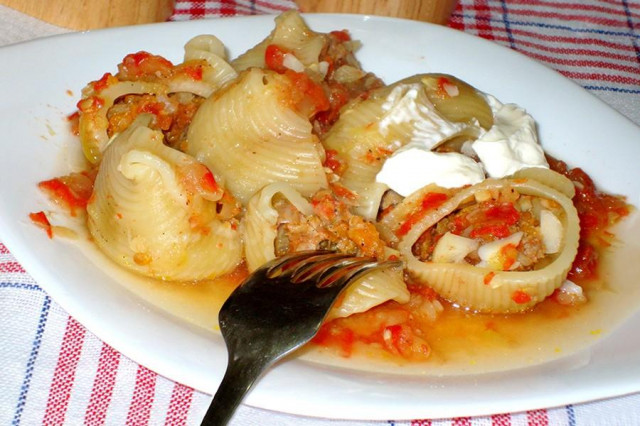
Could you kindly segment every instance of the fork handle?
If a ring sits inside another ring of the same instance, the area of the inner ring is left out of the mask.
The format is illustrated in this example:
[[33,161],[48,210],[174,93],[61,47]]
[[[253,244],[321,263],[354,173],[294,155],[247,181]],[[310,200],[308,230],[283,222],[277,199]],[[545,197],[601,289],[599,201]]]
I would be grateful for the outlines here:
[[261,374],[272,362],[260,357],[248,357],[238,358],[230,356],[227,367],[222,381],[202,421],[201,426],[222,426],[227,425],[234,413],[246,394]]

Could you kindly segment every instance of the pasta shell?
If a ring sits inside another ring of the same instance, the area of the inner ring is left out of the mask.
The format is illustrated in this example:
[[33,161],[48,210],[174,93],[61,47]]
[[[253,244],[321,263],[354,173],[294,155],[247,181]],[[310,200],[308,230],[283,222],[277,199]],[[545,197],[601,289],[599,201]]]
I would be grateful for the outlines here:
[[445,74],[426,74],[415,77],[411,77],[405,81],[410,82],[419,79],[426,89],[427,95],[439,113],[448,119],[454,122],[471,122],[475,120],[486,130],[490,129],[493,124],[493,113],[483,94],[467,83],[453,76]]
[[[415,223],[400,240],[398,247],[406,261],[408,271],[414,278],[431,287],[443,297],[463,307],[482,312],[517,312],[525,310],[538,303],[551,294],[564,281],[576,255],[580,232],[577,212],[570,199],[559,191],[532,179],[489,179],[479,184],[458,191],[437,207],[426,211],[420,220]],[[454,211],[464,202],[473,199],[476,193],[499,190],[505,188],[511,188],[521,194],[536,196],[551,200],[560,205],[564,213],[561,219],[564,231],[560,253],[552,257],[550,263],[540,269],[531,271],[495,271],[488,268],[465,264],[422,262],[412,254],[412,247],[421,235],[443,218]],[[415,201],[435,188],[428,187],[411,195],[406,201],[415,205]]]
[[235,59],[231,62],[232,66],[238,71],[242,71],[252,67],[265,68],[265,52],[268,45],[273,44],[277,45],[292,52],[301,63],[308,67],[318,63],[320,54],[326,43],[326,35],[312,31],[304,21],[298,12],[292,10],[280,14],[275,20],[276,25],[274,29],[268,37],[246,52]]
[[399,303],[403,304],[408,302],[410,298],[410,294],[403,279],[402,271],[391,269],[386,270],[374,271],[355,281],[346,288],[341,299],[330,311],[328,315],[328,319],[340,318],[364,312],[387,301],[394,300]]
[[441,115],[430,100],[420,78],[409,81],[402,81],[387,87],[373,91],[367,99],[354,101],[344,107],[338,120],[324,138],[323,143],[327,149],[335,150],[347,165],[341,179],[341,183],[359,196],[356,213],[370,219],[375,218],[381,198],[387,186],[376,182],[376,176],[380,171],[385,160],[399,148],[413,144],[429,149],[436,147],[447,140],[465,133],[474,134],[478,131],[473,124],[451,122]]
[[150,121],[149,115],[143,115],[113,141],[105,152],[95,183],[93,195],[87,207],[89,231],[98,247],[115,262],[133,271],[147,276],[168,280],[195,280],[211,278],[230,272],[241,262],[242,250],[240,235],[234,219],[223,221],[216,217],[216,199],[221,197],[221,193],[192,194],[183,173],[206,168],[187,155],[164,145],[162,133],[145,127]]
[[291,97],[296,89],[288,76],[254,68],[241,75],[237,81],[204,102],[194,117],[189,130],[187,152],[196,157],[210,168],[218,181],[222,182],[233,195],[244,204],[266,184],[276,182],[287,182],[304,196],[308,196],[328,186],[323,166],[324,152],[316,136],[312,134],[312,127],[308,119],[295,110]]
[[227,62],[225,49],[223,43],[216,37],[212,35],[200,35],[193,38],[186,43],[184,49],[185,49],[184,60],[206,60],[212,68],[206,70],[202,78],[210,84],[210,90],[202,96],[206,97],[210,96],[213,92],[236,78],[238,74],[231,65]]

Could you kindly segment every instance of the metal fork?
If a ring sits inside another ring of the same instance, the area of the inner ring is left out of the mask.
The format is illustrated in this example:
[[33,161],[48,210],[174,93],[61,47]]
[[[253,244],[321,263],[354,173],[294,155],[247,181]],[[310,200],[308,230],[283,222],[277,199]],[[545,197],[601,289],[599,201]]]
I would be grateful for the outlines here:
[[401,265],[396,261],[377,262],[372,259],[320,251],[307,251],[286,255],[269,262],[257,270],[235,290],[222,306],[218,317],[221,331],[228,349],[228,363],[224,377],[203,420],[202,425],[226,425],[248,391],[265,370],[280,359],[311,340],[316,333],[337,297],[349,282],[375,269]]

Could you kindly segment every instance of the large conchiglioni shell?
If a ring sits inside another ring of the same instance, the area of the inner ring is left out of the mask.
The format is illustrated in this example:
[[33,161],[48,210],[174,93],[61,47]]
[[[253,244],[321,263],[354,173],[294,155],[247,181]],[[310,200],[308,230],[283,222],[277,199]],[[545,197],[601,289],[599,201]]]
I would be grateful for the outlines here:
[[245,70],[252,67],[265,68],[265,53],[268,45],[273,44],[285,49],[290,50],[302,64],[308,67],[318,63],[320,54],[326,43],[326,35],[314,32],[307,25],[297,11],[290,10],[281,14],[275,19],[276,25],[274,29],[268,37],[261,42],[238,57],[231,62],[232,66],[238,71]]
[[208,166],[215,176],[243,205],[266,184],[276,182],[287,182],[304,196],[309,196],[328,185],[323,165],[324,151],[313,132],[309,120],[294,109],[291,95],[295,89],[292,82],[287,76],[254,68],[242,74],[235,82],[205,101],[195,115],[189,130],[186,151]]
[[238,74],[235,70],[227,61],[227,57],[223,43],[216,37],[212,35],[200,35],[193,38],[186,43],[184,47],[185,52],[184,57],[184,61],[195,60],[206,60],[212,69],[206,69],[202,79],[209,83],[211,87],[209,92],[202,96],[207,97],[213,92],[236,78]]
[[388,186],[376,182],[376,177],[386,159],[400,148],[412,144],[428,149],[434,148],[453,137],[467,134],[475,135],[479,129],[472,123],[453,123],[440,114],[427,95],[427,91],[418,76],[410,81],[402,81],[381,89],[374,91],[365,100],[355,100],[344,107],[338,120],[324,138],[323,142],[326,148],[337,151],[341,159],[345,162],[346,168],[342,176],[341,183],[359,196],[356,213],[370,219],[374,219],[378,210],[380,199]]
[[151,117],[143,115],[113,141],[105,152],[95,183],[93,195],[87,207],[88,215],[88,228],[97,246],[113,261],[133,271],[151,277],[169,280],[195,280],[211,278],[230,272],[241,262],[242,252],[241,238],[235,220],[221,221],[216,218],[216,202],[196,196],[189,195],[189,191],[182,179],[181,171],[203,166],[187,155],[162,144],[162,132],[152,130],[146,127]]
[[314,212],[311,204],[287,183],[275,183],[268,185],[252,197],[247,206],[243,224],[244,223],[245,256],[248,270],[252,272],[268,261],[275,258],[275,240],[277,235],[278,217],[278,212],[273,206],[274,195],[279,194],[292,204],[299,212],[306,216],[310,215]]
[[[559,191],[532,179],[522,178],[518,179],[489,179],[479,184],[458,191],[442,204],[426,212],[406,233],[397,246],[406,260],[408,272],[417,280],[431,287],[443,297],[463,307],[482,312],[519,312],[525,310],[542,301],[561,285],[570,269],[577,252],[580,231],[577,212],[570,199]],[[564,230],[561,249],[546,265],[540,269],[529,271],[497,271],[468,264],[424,262],[416,258],[412,252],[412,247],[421,235],[443,218],[457,209],[461,204],[474,199],[474,194],[484,191],[493,191],[505,188],[511,188],[521,194],[544,198],[558,203],[564,213],[560,219]],[[411,195],[410,200],[419,199],[435,189],[428,187]]]

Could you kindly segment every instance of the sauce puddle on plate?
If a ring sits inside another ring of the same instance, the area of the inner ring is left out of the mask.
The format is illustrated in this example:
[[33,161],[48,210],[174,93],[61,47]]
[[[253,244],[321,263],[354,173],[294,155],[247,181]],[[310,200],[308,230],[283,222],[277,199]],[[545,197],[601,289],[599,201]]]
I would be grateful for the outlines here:
[[[432,349],[427,362],[409,362],[392,355],[378,344],[354,343],[350,356],[345,357],[338,348],[309,344],[295,355],[307,361],[352,369],[401,374],[444,376],[492,372],[532,366],[571,355],[599,341],[632,314],[640,304],[640,288],[631,277],[640,275],[640,267],[637,261],[640,256],[640,246],[627,244],[620,247],[612,247],[601,259],[598,279],[583,285],[588,302],[578,306],[562,306],[549,298],[525,314],[500,315],[476,314],[445,305],[445,310],[436,321],[424,324],[424,337]],[[184,321],[218,334],[217,313],[223,302],[247,274],[243,267],[220,279],[190,283],[165,282],[135,275],[113,264],[89,243],[83,249],[97,266],[105,270],[130,291],[146,302],[172,315],[179,321]],[[630,216],[615,230],[619,236],[627,232],[635,233],[632,224],[636,221]]]

